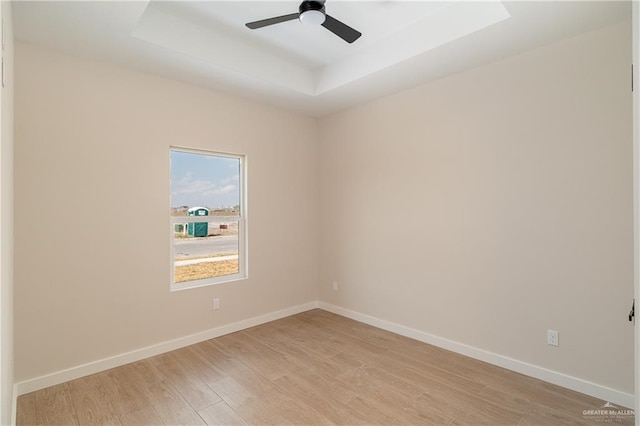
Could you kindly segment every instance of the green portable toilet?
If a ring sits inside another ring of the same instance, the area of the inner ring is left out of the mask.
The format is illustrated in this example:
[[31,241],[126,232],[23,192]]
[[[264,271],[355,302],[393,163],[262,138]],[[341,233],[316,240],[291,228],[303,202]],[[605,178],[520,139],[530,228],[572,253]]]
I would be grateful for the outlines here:
[[[188,235],[192,237],[208,237],[208,222],[195,222],[188,224]],[[188,210],[188,216],[209,216],[209,209],[202,207],[193,207]]]

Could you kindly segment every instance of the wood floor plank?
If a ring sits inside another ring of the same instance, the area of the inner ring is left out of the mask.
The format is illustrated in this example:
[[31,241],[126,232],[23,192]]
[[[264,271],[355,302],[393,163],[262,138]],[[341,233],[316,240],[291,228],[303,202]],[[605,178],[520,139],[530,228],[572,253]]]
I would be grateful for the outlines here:
[[578,419],[562,415],[556,412],[542,412],[544,413],[530,414],[526,414],[518,424],[518,426],[536,426],[543,425],[566,426],[588,425],[590,423],[578,421]]
[[247,425],[249,424],[230,407],[223,401],[198,412],[201,418],[210,426],[219,425],[236,425],[240,426]]
[[106,392],[111,400],[119,418],[129,413],[140,410],[146,407],[150,406],[150,402],[139,388],[134,378],[126,374],[127,369],[123,366],[102,372],[97,375],[103,385]]
[[282,416],[285,420],[284,424],[299,425],[333,425],[333,423],[323,414],[305,404],[300,401],[291,398],[287,398],[278,405],[276,409],[280,412]]
[[313,310],[300,314],[300,317],[315,324],[326,328],[344,332],[351,336],[407,356],[413,355],[419,358],[423,358],[430,355],[433,351],[439,349],[430,345],[426,345],[422,342],[412,339],[353,320],[335,315],[326,311],[318,310]]
[[363,365],[360,361],[347,354],[339,352],[329,357],[325,357],[315,352],[309,348],[305,348],[281,335],[280,337],[251,333],[247,333],[246,335],[277,352],[281,354],[291,371],[295,371],[319,368],[326,370],[335,375],[340,374],[345,371]]
[[525,423],[530,422],[538,422],[538,424],[556,424],[560,425],[582,423],[576,419],[576,415],[580,415],[583,411],[576,412],[574,416],[570,416],[564,413],[539,404],[531,399],[523,397],[517,394],[503,392],[487,386],[481,393],[482,400],[513,407],[523,413],[523,420]]
[[[351,382],[336,380],[341,375],[365,365],[347,354],[337,354],[329,358],[323,358],[313,354],[307,354],[307,368],[296,368],[294,376],[285,378],[298,386],[295,393],[300,399],[307,392],[321,393],[327,401],[323,403],[335,407],[345,407],[345,412],[350,424],[364,424],[380,423],[384,424],[397,423],[399,418],[406,418],[406,416],[397,414],[395,408],[390,410],[377,402],[371,395],[359,391]],[[313,398],[317,396],[312,393],[308,397],[308,404],[314,406]],[[322,403],[322,399],[315,401]],[[410,419],[415,423],[415,418]]]
[[230,377],[226,377],[211,385],[216,392],[221,398],[225,402],[232,407],[238,407],[253,400],[258,399],[264,395],[269,393],[270,389],[260,389],[244,386],[234,378]]
[[453,419],[450,424],[469,425],[486,425],[509,424],[511,423],[500,423],[494,418],[484,413],[483,410],[477,410],[471,409],[460,404],[454,399],[444,398],[440,395],[436,394],[425,393],[414,399],[413,405],[418,412],[430,412],[435,410],[438,415],[444,416]]
[[69,389],[72,402],[80,424],[87,425],[99,424],[102,425],[119,425],[121,424],[111,401],[97,375],[92,375],[69,382]]
[[218,381],[211,385],[219,396],[236,412],[251,424],[281,424],[285,423],[284,417],[276,409],[279,404],[280,400],[275,398],[272,391],[273,387],[267,388],[253,388],[249,385],[244,385],[232,377],[227,377]]
[[205,423],[193,409],[174,388],[167,384],[160,383],[146,387],[145,392],[154,410],[162,420],[164,424],[173,425],[204,425]]
[[439,417],[439,423],[449,422],[453,419],[446,415],[438,416],[435,411],[420,409],[414,402],[421,395],[416,393],[416,387],[408,386],[406,382],[374,368],[365,367],[350,371],[336,378],[344,383],[348,383],[355,388],[361,401],[363,397],[376,402],[379,410],[398,421],[410,424],[420,423],[425,418]]
[[[244,386],[251,389],[260,394],[271,391],[273,387],[273,383],[263,376],[261,372],[254,370],[239,360],[232,354],[225,351],[224,346],[219,344],[216,340],[209,340],[203,348],[204,352],[210,357],[215,360],[217,366],[229,376]],[[218,394],[217,388],[209,384]]]
[[52,387],[41,390],[35,392],[36,424],[41,425],[79,425],[78,420],[72,402],[68,383],[64,383]]
[[188,347],[188,354],[185,354],[190,367],[197,373],[206,384],[213,383],[223,378],[228,377],[228,374],[221,370],[215,360],[209,356],[207,352],[208,348],[206,341],[198,344]]
[[475,394],[479,394],[486,386],[485,384],[472,380],[463,376],[440,369],[432,364],[428,358],[420,361],[417,361],[411,358],[390,351],[375,358],[370,365],[374,365],[397,376],[424,386],[446,386],[466,392]]
[[367,357],[371,355],[380,354],[389,350],[385,347],[374,344],[365,340],[359,339],[340,330],[334,329],[329,329],[323,326],[310,321],[306,321],[302,319],[297,320],[303,325],[299,329],[306,333],[313,333],[314,338],[319,340],[323,344],[335,348],[336,352],[348,352],[356,356]]
[[165,424],[155,411],[150,405],[146,407],[129,413],[120,417],[121,422],[123,426],[130,426],[153,425],[163,425]]
[[[540,380],[520,375],[517,373],[507,372],[509,377],[505,380],[501,380],[489,386],[490,387],[501,391],[507,394],[516,395],[536,403],[543,407],[573,416],[589,408],[602,406],[604,402],[591,397],[574,393],[566,389],[562,389],[556,386],[547,386],[548,384]],[[481,372],[481,369],[477,369],[476,372]]]
[[166,378],[159,369],[155,368],[155,364],[148,359],[144,359],[139,361],[122,366],[120,369],[124,374],[130,377],[138,383],[138,384],[151,385],[157,384],[163,382]]
[[[365,407],[367,399],[361,400],[361,413],[346,405],[353,400],[356,391],[345,386],[331,388],[335,381],[335,377],[347,371],[362,366],[361,362],[347,354],[339,353],[331,357],[326,358],[307,349],[302,349],[292,342],[286,339],[282,339],[252,330],[245,335],[252,337],[253,342],[244,342],[248,345],[264,344],[275,351],[280,352],[287,363],[287,370],[292,373],[274,380],[283,389],[294,390],[296,397],[323,414],[334,423],[343,424],[371,424],[371,418],[384,418],[375,405],[374,401],[369,400],[369,405]],[[393,417],[387,417],[387,421],[391,421]]]
[[306,319],[332,329],[336,332],[347,331],[356,339],[370,341],[380,346],[385,346],[389,350],[375,354],[379,358],[383,358],[384,366],[412,366],[412,375],[418,372],[428,377],[428,379],[450,384],[454,383],[466,391],[480,393],[486,384],[471,380],[463,376],[438,368],[433,356],[442,350],[415,340],[407,338],[352,320],[340,317],[325,311],[313,310],[302,314]]
[[35,393],[32,392],[18,397],[17,404],[17,409],[16,424],[19,426],[31,426],[36,425]]
[[436,348],[431,357],[431,362],[438,368],[448,373],[454,374],[465,377],[473,381],[484,384],[493,388],[512,392],[524,389],[526,393],[535,389],[538,390],[543,382],[537,379],[507,370],[506,369],[476,360],[448,351],[442,349]]
[[[283,355],[260,342],[251,338],[249,335],[238,333],[238,335],[226,336],[216,339],[216,343],[220,346],[223,351],[241,361],[248,366],[258,371],[269,380],[274,380],[285,375],[290,372],[291,365]],[[245,338],[237,338],[240,336]]]
[[348,404],[349,408],[359,413],[359,415],[366,416],[368,425],[369,424],[379,425],[416,424],[416,419],[407,420],[407,419],[400,410],[391,409],[388,407],[384,407],[378,404],[370,397],[366,395],[357,395],[350,400]]
[[166,378],[166,382],[175,388],[196,412],[220,402],[221,398],[208,386],[194,370],[188,367],[188,360],[181,357],[185,352],[171,353],[164,363],[155,366]]
[[284,388],[286,388],[295,393],[297,397],[308,405],[313,406],[319,411],[325,414],[328,419],[336,424],[365,425],[370,423],[366,417],[371,413],[370,409],[365,415],[363,415],[342,402],[333,394],[323,392],[321,387],[317,386],[305,380],[298,375],[294,375],[290,377],[285,376],[278,379],[275,383]]
[[[211,385],[218,395],[236,412],[252,424],[327,424],[331,422],[311,407],[306,406],[303,401],[298,401],[292,393],[278,387],[273,383],[268,381],[252,370],[247,369],[234,372],[234,378],[229,377],[222,379]],[[258,386],[253,386],[252,383],[262,383]]]
[[[416,353],[405,349],[398,351],[397,346],[390,347],[390,351],[379,355],[391,362],[385,364],[387,369],[393,369],[399,365],[409,365],[423,375],[428,371],[431,378],[449,386],[457,382],[460,387],[459,391],[474,393],[485,388],[483,381],[487,383],[497,383],[498,387],[510,390],[521,390],[520,397],[532,396],[529,392],[534,391],[534,400],[546,405],[541,409],[546,410],[552,409],[549,413],[559,418],[564,415],[559,411],[553,411],[552,407],[558,410],[573,411],[570,415],[580,414],[588,402],[600,402],[593,398],[515,373],[438,348],[424,345],[433,349]],[[318,316],[310,314],[317,322],[320,316],[322,322],[329,327],[335,326],[334,319],[328,321],[328,317],[335,317],[338,324],[342,319],[332,314],[324,312]],[[351,320],[347,320],[349,330],[365,329],[371,326],[363,325]],[[458,374],[460,368],[474,380],[470,380]],[[398,360],[398,352],[408,356]],[[545,387],[541,394],[536,393],[540,386]],[[433,363],[436,367],[430,369],[427,363]],[[513,418],[517,417],[517,409],[513,414]],[[571,401],[572,396],[579,399]],[[411,357],[420,360],[414,362]],[[364,334],[359,332],[360,337]]]
[[[203,363],[205,366],[202,371],[197,371],[201,378],[208,384],[214,383],[222,379],[226,378],[238,368],[247,368],[228,354],[224,352],[214,343],[215,338],[189,347],[189,350],[194,354],[196,359]],[[207,367],[205,363],[209,364],[212,367]]]
[[341,348],[338,342],[332,341],[328,335],[313,327],[304,327],[305,323],[297,320],[283,324],[283,329],[289,339],[303,348],[318,355],[328,357],[341,352]]
[[214,365],[209,358],[202,356],[202,352],[197,350],[201,344],[197,344],[174,351],[177,356],[179,356],[183,363],[182,365],[187,367],[199,375],[202,380],[206,383],[212,383],[226,376],[226,374]]

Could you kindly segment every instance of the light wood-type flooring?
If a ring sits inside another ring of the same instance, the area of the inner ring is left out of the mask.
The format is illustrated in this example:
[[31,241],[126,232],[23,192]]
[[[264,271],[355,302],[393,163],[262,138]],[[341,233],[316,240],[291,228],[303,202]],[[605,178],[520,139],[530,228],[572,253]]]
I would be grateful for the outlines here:
[[307,312],[28,394],[18,397],[17,425],[98,425],[202,425],[206,424],[303,425],[327,424],[390,425],[446,424],[459,425],[536,425],[601,424],[605,421],[633,425],[633,418],[584,417],[584,410],[600,409],[606,402],[487,364],[320,310]]

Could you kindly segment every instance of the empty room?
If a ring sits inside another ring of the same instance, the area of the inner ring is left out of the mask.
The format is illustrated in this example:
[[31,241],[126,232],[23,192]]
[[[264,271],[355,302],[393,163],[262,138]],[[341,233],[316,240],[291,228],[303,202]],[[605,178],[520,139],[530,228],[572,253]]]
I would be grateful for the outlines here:
[[638,109],[638,8],[632,1],[158,1],[2,1],[2,83],[0,109],[0,259],[0,425],[239,425],[322,424],[397,425],[499,425],[636,424],[638,366],[634,299],[638,293],[639,190]]

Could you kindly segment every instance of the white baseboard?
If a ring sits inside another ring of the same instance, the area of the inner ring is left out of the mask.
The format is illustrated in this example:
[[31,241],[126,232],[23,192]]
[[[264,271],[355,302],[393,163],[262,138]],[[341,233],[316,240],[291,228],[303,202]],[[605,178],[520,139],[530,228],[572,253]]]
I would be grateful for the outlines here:
[[357,321],[442,348],[513,371],[591,396],[629,408],[634,408],[634,395],[561,373],[542,367],[534,365],[434,335],[398,324],[323,302],[319,302],[319,308]]
[[246,329],[313,309],[318,307],[319,302],[315,301],[255,317],[176,339],[92,362],[21,382],[15,385],[14,397],[69,381],[75,379],[123,365],[167,352],[207,340]]
[[18,393],[18,389],[16,384],[14,384],[13,389],[12,398],[11,419],[11,425],[16,425],[17,423],[17,405]]
[[504,368],[629,408],[634,408],[634,395],[561,373],[477,348],[388,321],[323,302],[315,301],[226,325],[187,336],[71,368],[14,384],[13,414],[15,418],[17,397],[21,395],[133,362],[214,338],[242,330],[313,309],[318,308],[392,332]]

